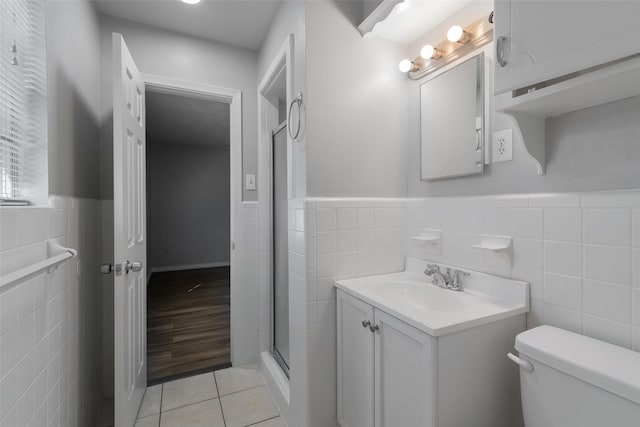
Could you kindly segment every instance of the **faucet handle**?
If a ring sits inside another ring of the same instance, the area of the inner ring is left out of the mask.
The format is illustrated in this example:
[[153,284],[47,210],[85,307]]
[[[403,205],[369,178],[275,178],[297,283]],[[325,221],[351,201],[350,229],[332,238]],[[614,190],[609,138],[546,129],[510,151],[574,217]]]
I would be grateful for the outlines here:
[[457,270],[457,269],[453,271],[453,284],[457,285],[461,285],[463,282],[463,277],[469,277],[470,273],[465,271]]
[[427,267],[424,272],[425,275],[430,276],[436,273],[436,272],[440,272],[439,266],[435,264],[427,264]]

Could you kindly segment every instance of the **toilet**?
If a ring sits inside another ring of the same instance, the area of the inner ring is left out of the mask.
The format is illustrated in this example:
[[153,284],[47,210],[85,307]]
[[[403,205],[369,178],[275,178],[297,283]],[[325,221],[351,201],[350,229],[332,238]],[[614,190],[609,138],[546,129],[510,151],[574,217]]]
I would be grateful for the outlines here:
[[509,353],[508,357],[520,366],[521,395],[525,427],[640,427],[640,353],[561,329],[548,326],[541,326],[518,334],[514,345],[520,356]]

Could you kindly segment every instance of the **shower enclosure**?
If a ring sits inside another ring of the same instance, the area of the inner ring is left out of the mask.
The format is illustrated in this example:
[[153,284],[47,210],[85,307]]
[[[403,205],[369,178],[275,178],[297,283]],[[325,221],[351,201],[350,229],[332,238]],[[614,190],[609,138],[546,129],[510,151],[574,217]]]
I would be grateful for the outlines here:
[[286,122],[274,130],[272,137],[272,193],[273,255],[272,302],[273,312],[272,322],[273,326],[272,335],[272,352],[275,359],[288,377],[289,373],[289,289],[288,276],[289,272],[288,263],[288,210],[287,147]]

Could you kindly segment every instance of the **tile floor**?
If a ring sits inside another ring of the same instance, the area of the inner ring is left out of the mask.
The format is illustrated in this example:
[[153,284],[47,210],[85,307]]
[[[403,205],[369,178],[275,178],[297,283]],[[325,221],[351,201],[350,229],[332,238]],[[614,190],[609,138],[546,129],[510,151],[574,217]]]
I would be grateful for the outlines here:
[[256,366],[247,366],[225,369],[164,383],[147,388],[138,416],[135,427],[284,427],[286,423],[280,418],[278,410]]

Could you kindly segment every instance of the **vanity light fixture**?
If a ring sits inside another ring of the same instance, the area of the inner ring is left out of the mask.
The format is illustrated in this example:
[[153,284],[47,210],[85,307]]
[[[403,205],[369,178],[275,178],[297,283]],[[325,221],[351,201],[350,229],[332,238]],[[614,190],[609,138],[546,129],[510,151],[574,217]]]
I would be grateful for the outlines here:
[[412,80],[418,80],[440,69],[485,45],[492,42],[493,38],[493,23],[491,17],[485,16],[464,27],[455,25],[450,28],[447,33],[447,39],[438,44],[429,44],[425,45],[421,48],[419,56],[413,59],[405,59],[399,63],[399,70],[404,73],[408,74],[408,78]]
[[427,60],[434,59],[438,59],[442,57],[442,53],[440,50],[429,44],[424,46],[423,46],[420,52],[420,56],[424,59]]
[[471,38],[469,34],[463,30],[461,26],[455,25],[450,28],[447,33],[447,38],[450,42],[462,44],[465,44],[469,42]]
[[413,72],[419,70],[420,66],[414,62],[408,59],[403,59],[399,64],[399,70],[404,73],[411,72]]
[[194,5],[200,3],[201,0],[180,0],[183,2],[190,5]]

